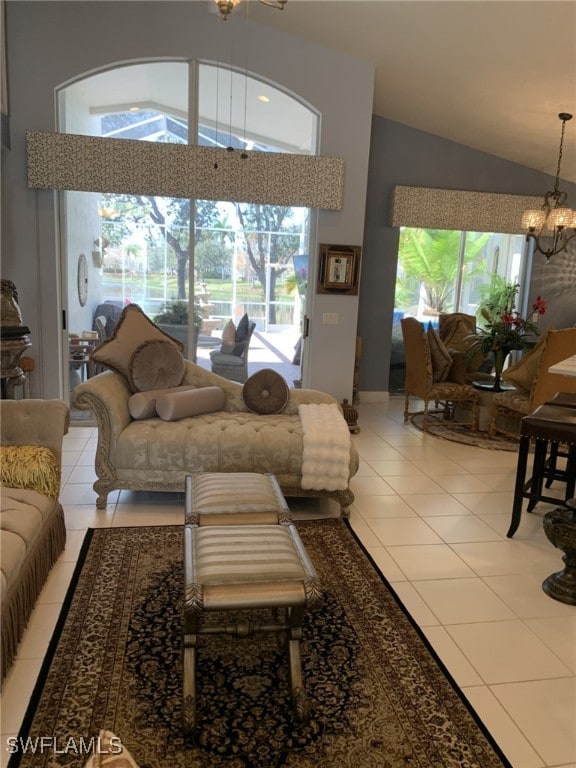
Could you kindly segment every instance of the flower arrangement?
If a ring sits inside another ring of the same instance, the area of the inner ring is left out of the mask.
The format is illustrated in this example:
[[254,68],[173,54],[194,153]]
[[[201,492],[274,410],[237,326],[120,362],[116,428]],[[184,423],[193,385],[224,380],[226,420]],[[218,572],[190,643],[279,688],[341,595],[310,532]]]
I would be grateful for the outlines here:
[[[507,357],[512,350],[526,350],[532,347],[540,332],[536,324],[520,316],[515,309],[515,302],[519,288],[519,284],[509,284],[504,290],[502,296],[502,303],[498,305],[488,302],[481,308],[480,313],[486,322],[484,326],[478,328],[472,339],[470,353],[482,352],[486,355],[493,352],[494,358],[495,380],[494,389],[500,390],[501,374]],[[546,310],[546,303],[539,295],[532,305],[532,312],[542,316]]]

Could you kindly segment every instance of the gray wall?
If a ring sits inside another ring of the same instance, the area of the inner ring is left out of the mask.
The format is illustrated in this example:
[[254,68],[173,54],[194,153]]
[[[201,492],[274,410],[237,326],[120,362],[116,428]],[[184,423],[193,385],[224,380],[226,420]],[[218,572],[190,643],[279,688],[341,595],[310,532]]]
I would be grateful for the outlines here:
[[[541,196],[554,182],[548,176],[379,117],[371,118],[373,73],[371,65],[251,23],[246,41],[249,69],[291,89],[322,112],[321,153],[346,158],[344,211],[319,213],[317,242],[363,244],[362,271],[359,297],[313,295],[312,332],[308,350],[310,366],[308,384],[350,399],[356,331],[363,339],[359,390],[369,393],[387,392],[398,231],[387,226],[390,198],[394,185],[409,185]],[[218,23],[207,2],[26,2],[7,0],[8,62],[12,150],[2,152],[2,275],[17,283],[25,321],[31,328],[37,369],[31,386],[34,396],[58,397],[62,390],[60,363],[62,286],[57,245],[59,234],[54,192],[31,192],[26,185],[24,130],[55,130],[55,89],[77,75],[122,61],[154,57],[222,59],[229,47],[223,35],[239,34],[233,15],[226,24]],[[544,268],[542,256],[535,256],[531,294],[540,293],[550,302],[550,312],[542,320],[560,327],[574,323],[572,296],[576,280],[576,257],[557,257]],[[340,325],[321,323],[322,313],[338,313]],[[576,185],[563,185],[574,205]],[[564,313],[556,323],[554,312]]]
[[[374,115],[372,128],[359,315],[358,333],[362,339],[362,356],[360,368],[360,392],[371,394],[387,392],[388,386],[399,229],[388,226],[392,193],[395,186],[400,185],[541,196],[553,186],[554,179],[547,175]],[[565,327],[576,323],[576,311],[573,298],[576,287],[576,254],[554,257],[547,266],[542,254],[535,254],[532,269],[533,281],[530,288],[529,296],[541,295],[549,302],[549,311],[541,318],[541,327]],[[564,183],[560,187],[567,191],[573,208],[576,204],[576,185]],[[571,250],[576,246],[573,240]]]
[[[316,232],[317,242],[362,244],[368,167],[374,76],[373,65],[249,21],[237,12],[225,24],[219,21],[209,2],[106,2],[25,2],[10,0],[6,3],[7,19],[11,151],[2,153],[2,274],[17,285],[25,322],[30,326],[36,369],[31,388],[34,396],[62,397],[61,346],[65,339],[60,326],[60,311],[67,288],[60,278],[58,213],[55,192],[28,190],[26,183],[25,133],[26,129],[53,131],[56,125],[55,89],[83,74],[124,62],[151,59],[201,60],[235,64],[284,87],[316,108],[321,113],[320,154],[345,159],[344,207],[340,212],[319,211]],[[303,383],[331,392],[338,398],[351,398],[357,321],[358,298],[315,294],[311,303],[312,331]],[[338,313],[339,325],[322,324],[323,313]]]

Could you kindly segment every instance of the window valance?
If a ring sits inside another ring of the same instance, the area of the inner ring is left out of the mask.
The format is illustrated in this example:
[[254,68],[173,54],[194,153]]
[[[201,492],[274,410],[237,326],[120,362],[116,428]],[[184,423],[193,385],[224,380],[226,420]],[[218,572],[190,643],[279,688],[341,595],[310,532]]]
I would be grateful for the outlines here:
[[479,232],[494,232],[514,234],[522,234],[521,218],[524,208],[539,208],[543,200],[539,197],[407,186],[396,186],[393,193],[391,211],[391,226],[399,226]]
[[299,206],[341,211],[343,200],[344,160],[340,158],[291,154],[233,150],[196,146],[35,131],[26,131],[28,186],[32,188],[127,194],[256,203],[285,206]]

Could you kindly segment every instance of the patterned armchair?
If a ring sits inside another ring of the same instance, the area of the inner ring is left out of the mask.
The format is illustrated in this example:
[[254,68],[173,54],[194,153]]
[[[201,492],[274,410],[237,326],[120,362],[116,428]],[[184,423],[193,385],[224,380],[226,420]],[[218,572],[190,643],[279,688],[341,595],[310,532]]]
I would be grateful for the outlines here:
[[[465,424],[470,426],[472,431],[476,431],[478,427],[479,393],[469,385],[447,380],[438,380],[438,375],[435,375],[429,338],[422,323],[414,318],[405,318],[401,321],[406,363],[404,420],[407,421],[410,414],[409,407],[409,397],[416,397],[424,402],[423,419],[423,430],[427,432],[429,425],[429,403],[434,403],[443,414],[442,418],[437,419],[436,423]],[[471,412],[470,420],[466,422],[454,422],[454,404],[461,404]]]
[[466,372],[465,376],[467,384],[473,381],[490,379],[491,366],[487,361],[483,352],[479,351],[472,355],[467,354],[472,344],[470,337],[476,332],[476,316],[464,313],[457,312],[453,313],[440,314],[438,318],[438,336],[449,349],[462,353],[465,357],[466,363]]
[[[548,330],[535,349],[529,353],[516,365],[504,372],[503,379],[518,386],[524,383],[524,388],[495,395],[493,399],[491,416],[488,431],[491,436],[500,433],[513,437],[518,437],[519,432],[508,428],[510,420],[517,422],[524,416],[530,414],[540,405],[552,399],[557,392],[576,393],[576,378],[548,372],[549,367],[576,353],[576,327],[559,330]],[[521,370],[536,370],[531,380],[523,381]]]

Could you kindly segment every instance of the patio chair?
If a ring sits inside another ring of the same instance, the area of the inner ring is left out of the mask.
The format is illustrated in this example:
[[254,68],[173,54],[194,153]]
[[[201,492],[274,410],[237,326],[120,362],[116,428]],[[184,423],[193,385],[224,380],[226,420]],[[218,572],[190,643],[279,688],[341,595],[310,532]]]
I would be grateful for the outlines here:
[[244,383],[248,377],[248,359],[249,347],[252,334],[256,326],[255,322],[249,322],[247,338],[241,341],[237,341],[232,344],[232,351],[221,351],[228,348],[224,346],[219,350],[214,350],[210,353],[211,367],[212,372],[235,382]]

